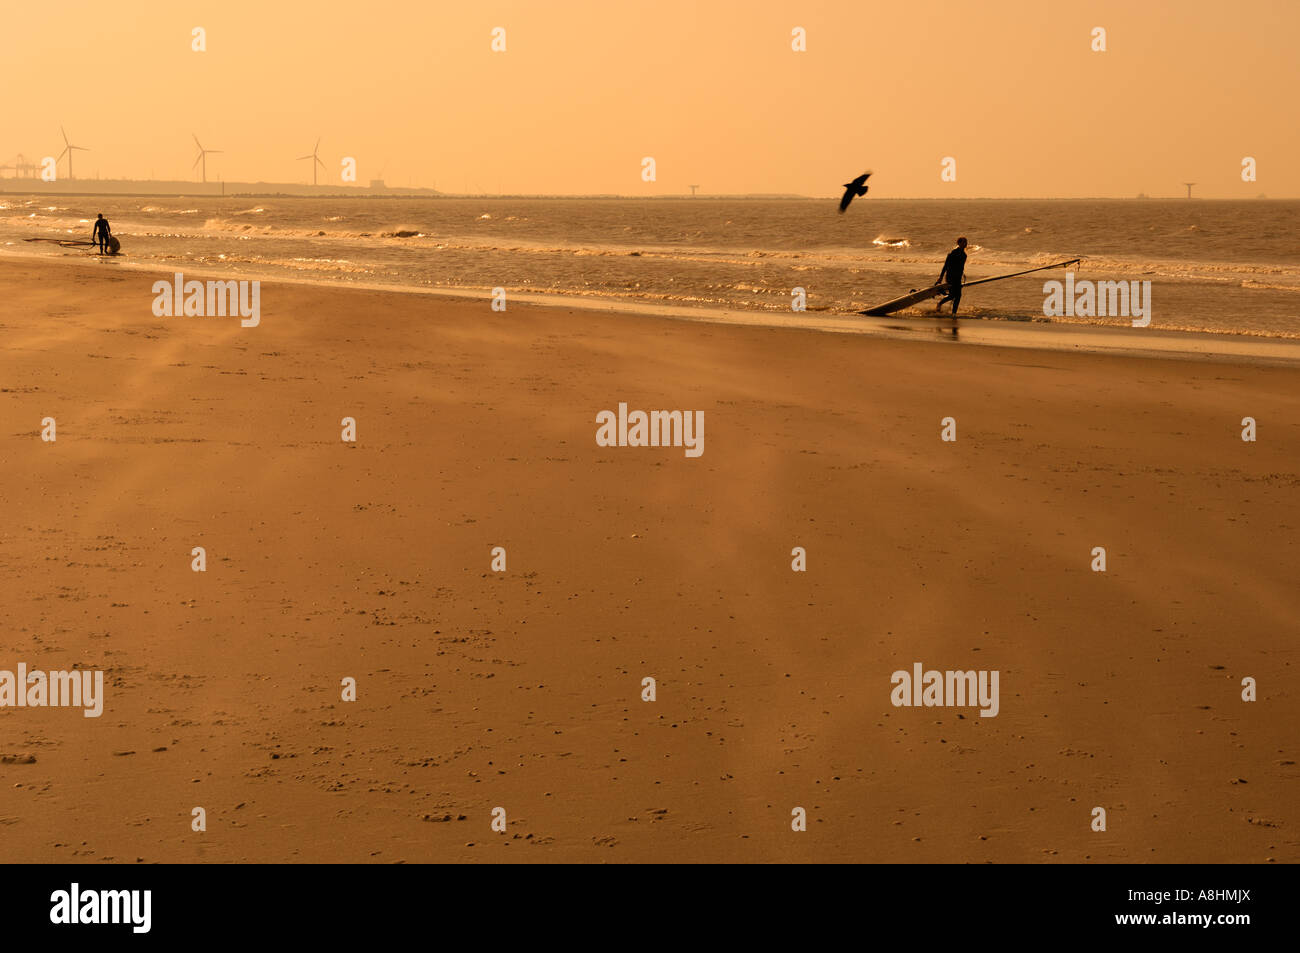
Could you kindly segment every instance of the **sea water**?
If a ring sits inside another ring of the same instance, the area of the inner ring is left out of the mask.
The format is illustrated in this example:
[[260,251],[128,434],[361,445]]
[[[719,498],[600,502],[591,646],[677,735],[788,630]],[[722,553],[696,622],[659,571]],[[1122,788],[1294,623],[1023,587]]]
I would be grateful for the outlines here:
[[[1078,280],[1150,281],[1154,329],[1232,333],[1300,339],[1300,200],[858,200],[841,216],[833,199],[407,198],[157,197],[0,194],[0,250],[61,256],[87,253],[21,240],[62,235],[89,240],[91,223],[100,211],[110,220],[128,261],[171,271],[207,271],[235,278],[282,276],[328,283],[459,290],[487,295],[494,289],[639,305],[672,305],[790,313],[797,288],[806,294],[808,324],[815,326],[819,315],[844,315],[933,283],[958,235],[969,238],[967,281],[1075,257],[1085,260],[1072,268]],[[962,313],[981,319],[1129,325],[1128,317],[1046,317],[1044,281],[1064,279],[1060,269],[967,289]]]

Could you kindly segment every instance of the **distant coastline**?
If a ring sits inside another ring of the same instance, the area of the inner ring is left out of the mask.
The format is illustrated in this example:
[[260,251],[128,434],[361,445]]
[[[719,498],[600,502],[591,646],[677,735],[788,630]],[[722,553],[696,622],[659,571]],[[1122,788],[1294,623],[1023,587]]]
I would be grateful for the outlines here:
[[201,197],[363,198],[384,197],[540,199],[657,199],[740,200],[768,199],[807,200],[818,197],[791,193],[718,194],[692,196],[688,194],[638,196],[612,193],[592,194],[454,193],[421,187],[403,187],[372,183],[368,186],[315,186],[304,184],[269,182],[199,183],[173,180],[79,179],[48,182],[38,179],[0,178],[0,194],[21,195],[108,195],[154,197],[196,196]]
[[[403,187],[372,183],[368,186],[315,186],[304,184],[265,182],[197,183],[175,180],[78,179],[51,183],[36,179],[0,178],[0,195],[49,195],[82,196],[249,198],[395,198],[561,200],[748,201],[760,200],[823,201],[837,197],[833,195],[818,196],[795,193],[725,193],[692,195],[685,193],[643,195],[612,193],[567,194],[529,193],[449,192],[423,187]],[[1039,196],[1011,197],[981,196],[872,196],[872,203],[931,201],[956,202],[1126,202],[1134,201],[1181,202],[1296,201],[1300,199],[1261,195],[1246,197],[1193,197],[1142,194],[1137,196],[1091,196],[1069,197]]]
[[287,197],[347,197],[406,196],[427,198],[445,195],[435,189],[391,186],[376,181],[368,185],[338,186],[267,182],[191,182],[180,180],[80,179],[50,181],[28,178],[0,178],[0,194],[174,196],[228,197],[257,195]]

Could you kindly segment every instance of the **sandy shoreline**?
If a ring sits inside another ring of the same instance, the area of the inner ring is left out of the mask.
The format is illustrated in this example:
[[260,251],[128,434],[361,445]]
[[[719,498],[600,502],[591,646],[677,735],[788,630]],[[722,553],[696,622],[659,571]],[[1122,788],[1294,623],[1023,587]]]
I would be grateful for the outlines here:
[[[678,321],[883,337],[896,340],[929,341],[1033,350],[1044,350],[1289,366],[1300,366],[1300,339],[1245,332],[1229,333],[1181,328],[1163,320],[1149,329],[1107,322],[1080,323],[1055,320],[1029,321],[963,314],[955,322],[949,314],[933,314],[929,305],[885,317],[815,308],[802,312],[731,308],[542,292],[510,287],[509,298],[516,305],[665,318]],[[246,268],[233,277],[258,280],[264,285],[351,290],[479,302],[492,293],[490,288],[433,287],[360,281],[346,282]],[[114,271],[172,278],[174,271],[159,271],[155,265],[119,258],[104,260],[89,254],[39,255],[3,249],[0,259],[19,263],[36,261],[75,269],[94,267]],[[223,268],[185,263],[183,273],[187,279],[229,280],[233,273]]]
[[[103,668],[106,711],[0,708],[0,817],[11,861],[560,861],[1295,862],[1298,858],[1295,531],[1300,522],[1300,382],[1291,367],[938,344],[537,307],[300,285],[265,285],[258,328],[231,318],[154,318],[149,276],[131,271],[0,259],[5,521],[0,546],[7,614],[0,667]],[[892,707],[890,674],[924,667],[1000,671],[1000,710]],[[597,447],[595,415],[618,407],[704,411],[706,449]],[[1092,547],[1107,547],[1107,573],[1089,571]],[[492,546],[507,548],[508,572],[490,571]],[[956,418],[957,442],[940,442],[940,418]],[[207,548],[207,573],[190,571],[192,547]],[[791,572],[792,547],[807,548],[808,572]],[[340,441],[342,417],[357,419],[357,443]],[[1258,442],[1240,440],[1242,417],[1258,420]],[[790,831],[793,807],[807,808],[808,832]],[[658,679],[657,701],[640,701],[642,677]],[[1259,701],[1240,700],[1245,676],[1259,680]],[[340,701],[342,678],[357,678],[357,702]],[[507,833],[489,829],[495,806],[507,809]],[[57,442],[39,439],[45,416],[57,418]],[[1090,830],[1094,805],[1107,809],[1107,831]],[[191,831],[193,807],[206,809],[207,832]]]

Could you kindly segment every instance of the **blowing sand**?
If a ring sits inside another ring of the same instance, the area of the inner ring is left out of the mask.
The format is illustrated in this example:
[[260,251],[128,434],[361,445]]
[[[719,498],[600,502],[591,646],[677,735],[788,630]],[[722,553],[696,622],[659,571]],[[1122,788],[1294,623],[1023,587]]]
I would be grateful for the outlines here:
[[[1297,860],[1297,527],[1300,523],[1300,375],[1292,368],[970,347],[612,315],[376,292],[265,284],[258,328],[231,318],[154,318],[148,274],[8,260],[0,264],[0,413],[2,605],[0,668],[103,670],[104,715],[65,708],[0,707],[0,828],[7,861],[679,861],[1172,862]],[[628,407],[704,411],[704,450],[597,447],[596,413]],[[891,705],[891,673],[924,669],[999,671],[1000,711]],[[1258,442],[1241,441],[1244,416],[1258,420]],[[956,418],[957,441],[940,441],[942,417]],[[342,417],[356,418],[357,442],[341,441]],[[57,441],[41,441],[42,418],[55,417]],[[793,548],[806,548],[807,572],[791,571]],[[793,808],[807,810],[807,832],[791,831]],[[194,546],[206,549],[207,572],[191,571]],[[1241,700],[1245,677],[1258,680],[1258,701]],[[657,700],[641,701],[643,678],[657,679]],[[1094,547],[1106,548],[1107,571],[1091,571]],[[506,548],[507,571],[490,570],[496,546]],[[341,700],[343,679],[356,678],[357,701]],[[495,807],[505,808],[506,833],[491,830]],[[1106,831],[1092,830],[1094,807],[1106,809]]]

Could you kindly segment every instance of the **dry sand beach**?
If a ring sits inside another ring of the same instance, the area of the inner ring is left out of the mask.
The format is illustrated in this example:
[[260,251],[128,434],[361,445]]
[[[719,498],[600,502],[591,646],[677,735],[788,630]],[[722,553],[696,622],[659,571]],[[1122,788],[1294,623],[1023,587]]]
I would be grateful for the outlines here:
[[[0,708],[0,833],[9,862],[519,861],[1293,862],[1300,858],[1296,785],[1300,379],[1293,367],[960,346],[606,314],[371,291],[266,284],[258,328],[231,318],[154,318],[147,273],[14,260],[0,263],[3,628],[0,668],[103,669],[103,717],[57,708]],[[618,407],[705,411],[704,452],[596,446],[596,413]],[[925,668],[999,670],[1000,712],[891,705],[891,672]],[[791,832],[793,807],[807,808],[808,833]],[[1240,440],[1242,417],[1258,420],[1258,442]],[[940,441],[940,418],[956,419],[957,442]],[[494,546],[506,547],[507,572],[490,571]],[[1258,680],[1259,701],[1242,701],[1242,678]],[[807,548],[807,572],[791,571],[793,547]],[[1108,552],[1107,572],[1090,571],[1094,546]],[[207,549],[207,572],[191,571],[193,547]],[[57,419],[57,441],[40,440],[42,418]],[[358,422],[354,445],[339,439],[345,416]],[[507,833],[489,829],[496,806],[507,810]],[[1107,831],[1090,829],[1094,806],[1107,809]],[[657,700],[641,701],[643,677],[657,679]],[[340,700],[345,677],[357,679],[357,701]],[[193,808],[206,810],[207,831],[191,830]]]

